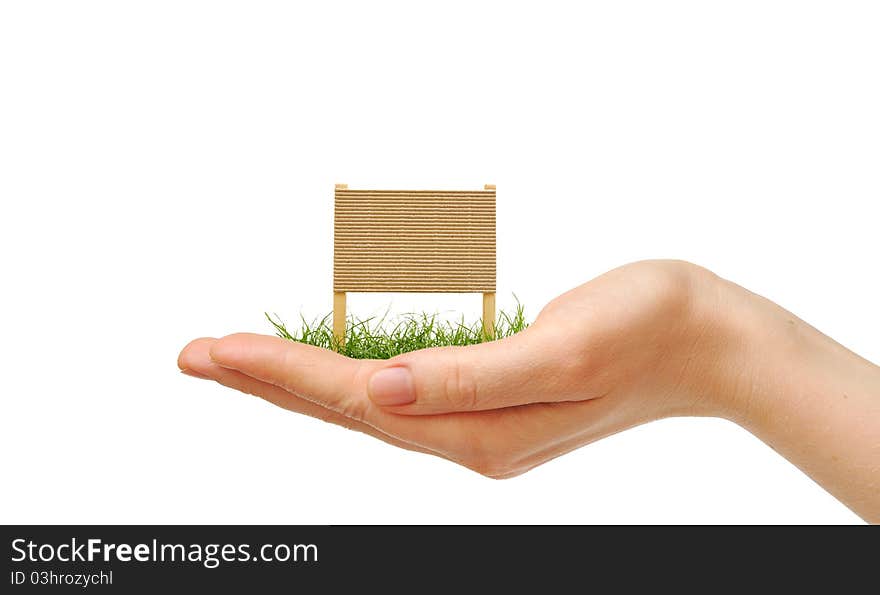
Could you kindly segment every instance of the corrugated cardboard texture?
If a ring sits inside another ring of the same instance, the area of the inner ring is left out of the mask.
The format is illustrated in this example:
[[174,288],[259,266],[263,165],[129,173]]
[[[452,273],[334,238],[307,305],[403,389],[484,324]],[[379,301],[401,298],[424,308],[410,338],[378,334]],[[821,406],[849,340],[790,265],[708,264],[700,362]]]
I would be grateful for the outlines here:
[[335,199],[334,292],[494,292],[496,284],[496,189],[468,191],[424,190],[360,190],[336,187]]

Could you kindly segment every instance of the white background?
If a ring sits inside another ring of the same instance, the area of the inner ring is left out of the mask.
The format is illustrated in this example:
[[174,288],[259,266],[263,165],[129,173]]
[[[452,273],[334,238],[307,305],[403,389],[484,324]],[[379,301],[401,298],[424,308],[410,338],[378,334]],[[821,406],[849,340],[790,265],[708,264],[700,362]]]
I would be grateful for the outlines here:
[[[692,260],[775,300],[870,360],[880,361],[877,201],[880,197],[880,10],[874,2],[674,2],[520,3],[154,2],[6,2],[0,9],[0,245],[2,249],[2,385],[0,522],[519,523],[848,523],[860,520],[756,438],[730,423],[708,419],[672,419],[624,432],[508,481],[489,480],[439,459],[397,450],[378,441],[278,409],[260,400],[178,374],[177,353],[193,337],[271,331],[261,316],[266,309],[290,320],[331,310],[332,184],[343,181],[354,187],[498,187],[498,305],[509,306],[515,291],[532,317],[552,297],[617,265],[643,258],[672,257]],[[350,297],[353,313],[424,308],[479,315],[479,297],[382,296]]]

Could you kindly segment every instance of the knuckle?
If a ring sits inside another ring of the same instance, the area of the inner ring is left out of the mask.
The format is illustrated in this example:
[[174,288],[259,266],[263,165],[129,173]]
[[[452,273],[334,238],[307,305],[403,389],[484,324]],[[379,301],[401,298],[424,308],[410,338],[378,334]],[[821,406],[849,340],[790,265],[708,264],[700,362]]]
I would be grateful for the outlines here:
[[351,396],[344,399],[339,406],[339,413],[348,418],[355,421],[363,421],[367,405],[366,400]]
[[[349,372],[351,377],[346,377],[345,382],[341,382],[332,393],[319,400],[310,396],[291,391],[299,397],[325,408],[333,419],[341,416],[343,420],[350,420],[353,425],[364,421],[368,413],[369,399],[356,388],[365,385],[366,377],[371,371],[360,360]],[[332,422],[352,429],[347,422],[343,423],[336,419]]]
[[457,352],[454,352],[449,368],[444,389],[446,403],[454,410],[475,410],[479,401],[477,386],[470,368],[462,364],[460,357]]
[[679,311],[688,307],[693,300],[696,288],[717,277],[706,269],[685,261],[675,260],[650,263],[651,266],[645,266],[643,273],[653,285],[654,292],[659,306],[669,311]]

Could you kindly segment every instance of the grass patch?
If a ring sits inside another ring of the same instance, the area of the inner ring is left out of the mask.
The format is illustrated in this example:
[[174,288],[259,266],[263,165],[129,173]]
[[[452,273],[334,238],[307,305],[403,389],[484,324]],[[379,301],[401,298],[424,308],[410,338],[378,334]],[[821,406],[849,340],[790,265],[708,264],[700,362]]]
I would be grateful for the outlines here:
[[291,332],[278,316],[265,315],[279,337],[306,344],[333,350],[352,358],[361,359],[387,359],[400,354],[432,347],[473,345],[510,336],[523,330],[529,326],[525,319],[523,306],[517,302],[515,310],[511,313],[500,311],[496,320],[494,336],[485,337],[482,328],[482,320],[467,325],[463,316],[458,322],[440,320],[438,314],[408,313],[390,321],[386,316],[369,318],[362,320],[349,315],[344,345],[340,347],[332,331],[332,313],[322,318],[309,322],[302,315],[300,327]]

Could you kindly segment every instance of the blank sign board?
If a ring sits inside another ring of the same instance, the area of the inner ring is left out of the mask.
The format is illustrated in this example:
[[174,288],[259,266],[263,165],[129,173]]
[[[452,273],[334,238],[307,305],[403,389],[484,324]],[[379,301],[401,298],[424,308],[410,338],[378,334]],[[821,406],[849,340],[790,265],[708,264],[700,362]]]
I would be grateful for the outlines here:
[[428,190],[359,190],[337,187],[335,196],[334,290],[348,292],[494,292],[496,283],[496,192],[494,188],[470,191]]

